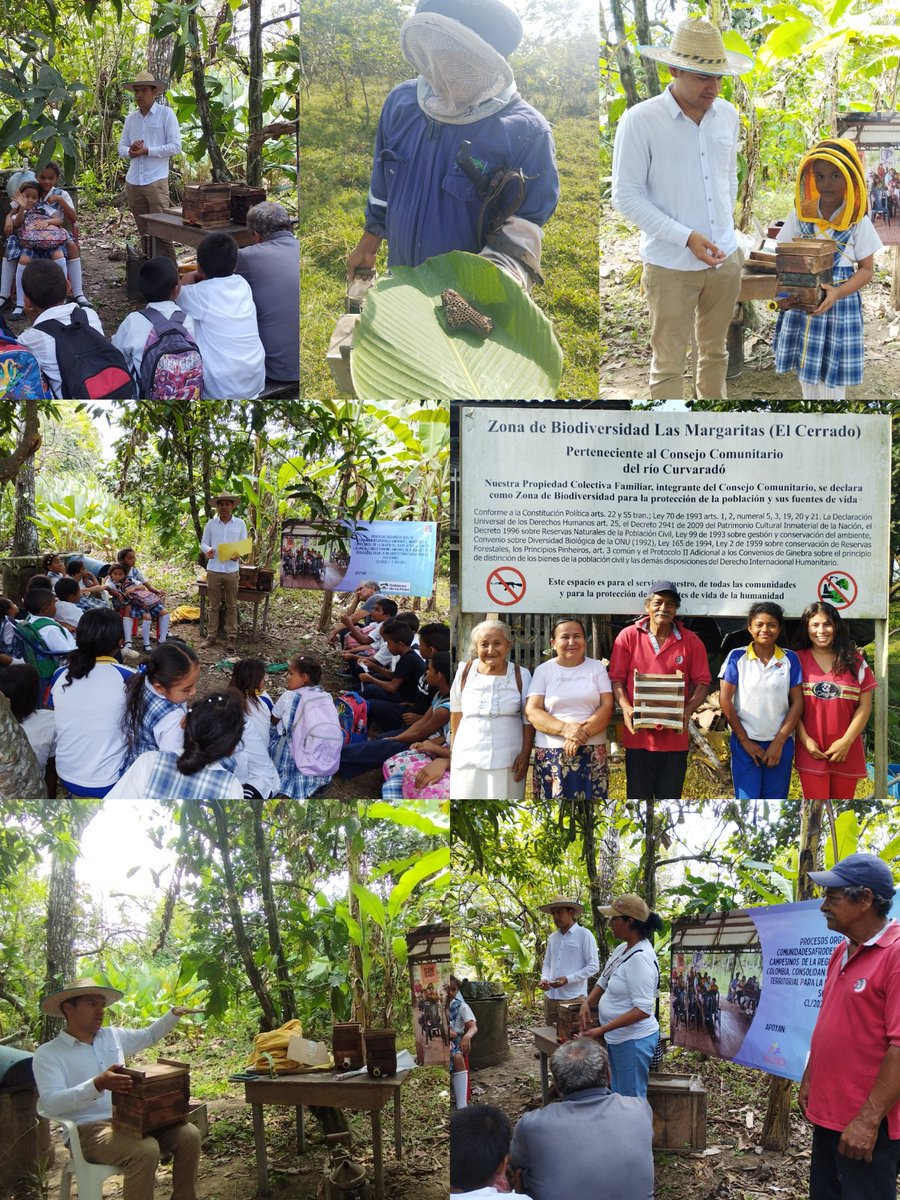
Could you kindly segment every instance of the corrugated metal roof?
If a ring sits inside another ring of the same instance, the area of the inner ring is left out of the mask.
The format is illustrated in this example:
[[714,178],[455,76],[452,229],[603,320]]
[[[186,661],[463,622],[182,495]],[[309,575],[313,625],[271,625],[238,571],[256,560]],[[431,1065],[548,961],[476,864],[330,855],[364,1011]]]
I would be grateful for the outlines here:
[[748,910],[736,909],[726,913],[718,913],[707,916],[688,916],[677,918],[672,923],[672,950],[698,950],[760,948],[759,934]]

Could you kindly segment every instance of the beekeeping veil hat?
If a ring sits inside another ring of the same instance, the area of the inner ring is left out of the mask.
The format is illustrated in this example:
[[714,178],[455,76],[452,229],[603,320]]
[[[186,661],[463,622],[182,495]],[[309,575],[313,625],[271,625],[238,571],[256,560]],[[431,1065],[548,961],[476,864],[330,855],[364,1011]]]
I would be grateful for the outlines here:
[[[811,148],[801,161],[797,174],[795,204],[798,217],[802,220],[812,222],[819,228],[830,228],[840,231],[859,221],[867,213],[868,197],[863,166],[856,146],[848,139],[825,139]],[[845,181],[845,198],[843,207],[826,219],[819,212],[820,195],[815,179],[814,171],[816,163],[824,163],[837,168]]]
[[421,0],[414,15],[400,29],[401,49],[408,62],[419,72],[417,98],[421,109],[436,120],[453,124],[466,124],[483,119],[506,106],[515,94],[514,78],[505,56],[513,51],[521,39],[523,27],[513,10],[499,0]]

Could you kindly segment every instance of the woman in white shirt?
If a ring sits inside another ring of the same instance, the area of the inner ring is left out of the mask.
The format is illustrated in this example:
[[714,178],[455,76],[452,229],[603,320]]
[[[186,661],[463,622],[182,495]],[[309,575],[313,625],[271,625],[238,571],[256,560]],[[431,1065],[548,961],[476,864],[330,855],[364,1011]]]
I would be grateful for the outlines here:
[[560,617],[553,627],[551,642],[556,657],[537,667],[529,690],[526,708],[527,717],[537,731],[534,774],[535,797],[546,799],[606,799],[608,787],[606,730],[613,712],[612,686],[604,664],[586,656],[586,632],[580,620]]
[[[633,893],[615,897],[610,906],[600,907],[599,912],[607,917],[610,930],[621,943],[610,956],[597,982],[582,1005],[580,1016],[582,1036],[604,1038],[609,1057],[612,1090],[621,1094],[646,1098],[650,1064],[659,1040],[659,1024],[654,1012],[659,981],[659,967],[652,943],[653,933],[662,928],[662,921],[657,914],[650,911],[643,899]],[[599,1000],[600,1026],[588,1029],[591,1020],[590,1008]]]
[[490,620],[476,625],[472,632],[470,645],[471,661],[460,664],[450,692],[451,756],[450,794],[452,799],[523,799],[524,783],[535,732],[523,713],[531,675],[527,669],[509,662],[512,639],[508,628],[502,621]]

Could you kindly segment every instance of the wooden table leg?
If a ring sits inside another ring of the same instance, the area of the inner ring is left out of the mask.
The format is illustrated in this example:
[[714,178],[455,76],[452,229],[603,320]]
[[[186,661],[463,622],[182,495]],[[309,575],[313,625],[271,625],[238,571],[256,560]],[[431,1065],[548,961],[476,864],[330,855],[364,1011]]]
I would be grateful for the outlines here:
[[401,1115],[401,1092],[399,1087],[394,1091],[394,1139],[395,1151],[397,1159],[402,1159],[402,1138]]
[[296,1108],[297,1144],[297,1149],[299,1154],[305,1154],[305,1134],[304,1107],[299,1104]]
[[264,1124],[263,1108],[262,1104],[252,1104],[253,1127],[257,1167],[258,1189],[259,1193],[264,1196],[270,1194]]
[[549,1102],[548,1060],[546,1053],[540,1050],[539,1054],[542,1102],[542,1106],[546,1106]]
[[264,634],[267,630],[268,611],[269,605],[270,593],[266,593],[264,602],[263,623],[262,631]]
[[254,602],[253,607],[254,612],[253,616],[252,639],[256,639],[259,604],[258,600]]
[[373,1110],[371,1114],[373,1141],[373,1151],[376,1200],[384,1200],[384,1186],[382,1140],[381,1119],[381,1114],[379,1110]]
[[201,592],[199,597],[200,605],[199,630],[201,637],[205,636],[205,620],[207,604],[207,600],[206,593]]

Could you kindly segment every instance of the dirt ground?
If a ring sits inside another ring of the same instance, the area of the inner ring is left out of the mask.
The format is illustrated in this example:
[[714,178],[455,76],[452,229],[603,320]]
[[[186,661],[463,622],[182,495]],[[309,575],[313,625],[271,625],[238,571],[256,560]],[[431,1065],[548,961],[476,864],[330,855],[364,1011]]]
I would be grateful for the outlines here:
[[[600,399],[648,400],[648,382],[650,359],[648,309],[640,291],[639,233],[621,224],[610,222],[601,231],[600,289],[601,299],[601,326]],[[891,254],[883,253],[876,256],[875,277],[862,292],[865,327],[865,373],[862,385],[848,389],[848,399],[890,399],[900,397],[900,316],[890,305]],[[762,302],[752,302],[745,306],[744,365],[740,374],[727,380],[728,398],[738,400],[801,399],[800,386],[795,374],[775,374],[772,345],[776,314],[769,312]],[[690,364],[684,382],[684,398],[691,398]]]
[[[759,1143],[766,1109],[769,1076],[698,1053],[669,1048],[661,1070],[666,1072],[699,1074],[707,1091],[707,1149],[702,1153],[678,1154],[655,1152],[656,1200],[760,1200],[764,1197],[777,1197],[781,1200],[807,1200],[811,1131],[796,1109],[792,1112],[790,1149],[784,1155],[763,1151]],[[510,1058],[497,1066],[472,1072],[472,1103],[493,1103],[503,1108],[514,1122],[525,1112],[541,1107],[539,1061],[529,1029],[544,1023],[535,1010],[530,1015],[520,1011],[509,1019]]]

